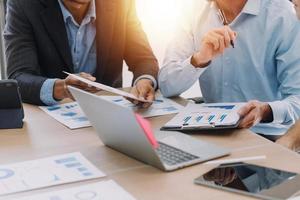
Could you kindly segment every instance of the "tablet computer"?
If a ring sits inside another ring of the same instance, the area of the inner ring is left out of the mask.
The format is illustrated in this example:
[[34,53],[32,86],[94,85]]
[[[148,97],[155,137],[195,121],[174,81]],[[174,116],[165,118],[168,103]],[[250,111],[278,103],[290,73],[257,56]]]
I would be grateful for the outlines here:
[[268,200],[284,200],[296,195],[300,188],[300,178],[299,174],[275,169],[261,166],[244,163],[235,163],[231,164],[225,164],[218,167],[210,171],[195,179],[194,183],[223,190],[237,193]]

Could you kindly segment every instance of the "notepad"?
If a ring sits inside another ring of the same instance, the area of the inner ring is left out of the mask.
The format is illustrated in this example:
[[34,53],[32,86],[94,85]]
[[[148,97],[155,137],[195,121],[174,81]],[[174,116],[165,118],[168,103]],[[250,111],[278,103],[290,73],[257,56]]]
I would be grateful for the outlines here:
[[189,104],[178,114],[171,120],[160,129],[165,130],[195,130],[229,128],[235,128],[239,125],[240,117],[238,111],[245,103],[223,103],[221,104]]

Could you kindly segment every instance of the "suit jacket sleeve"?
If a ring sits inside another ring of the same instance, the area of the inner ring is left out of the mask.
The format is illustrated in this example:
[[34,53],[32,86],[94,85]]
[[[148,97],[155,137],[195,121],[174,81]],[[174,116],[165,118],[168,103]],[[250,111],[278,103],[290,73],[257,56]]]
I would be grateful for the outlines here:
[[36,46],[34,40],[34,35],[30,23],[23,10],[19,0],[8,0],[7,11],[6,24],[4,32],[4,39],[6,51],[7,65],[8,66],[7,71],[9,78],[17,80],[20,88],[22,98],[24,102],[41,105],[44,105],[40,99],[40,92],[42,85],[47,78],[40,76],[40,69],[37,52]]
[[127,30],[126,37],[125,56],[125,60],[128,66],[130,71],[134,73],[134,80],[143,75],[150,75],[157,79],[158,71],[159,69],[157,60],[154,55],[151,48],[145,33],[142,28],[141,24],[137,17],[135,4],[135,0],[129,0],[129,10],[127,16]]

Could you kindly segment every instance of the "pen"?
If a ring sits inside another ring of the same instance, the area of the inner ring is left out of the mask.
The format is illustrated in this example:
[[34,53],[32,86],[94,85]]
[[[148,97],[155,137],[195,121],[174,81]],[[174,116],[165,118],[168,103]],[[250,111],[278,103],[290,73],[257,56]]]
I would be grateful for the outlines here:
[[[223,23],[224,26],[228,26],[229,24],[225,14],[223,11],[224,10],[219,9],[219,14]],[[233,48],[235,48],[235,46],[233,40],[230,40],[230,43]]]

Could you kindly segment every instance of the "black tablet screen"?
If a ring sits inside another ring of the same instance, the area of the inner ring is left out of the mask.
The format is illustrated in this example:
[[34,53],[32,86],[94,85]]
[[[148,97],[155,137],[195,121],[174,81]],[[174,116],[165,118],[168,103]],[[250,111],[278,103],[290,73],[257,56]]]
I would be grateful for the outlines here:
[[230,191],[235,192],[241,193],[266,199],[286,199],[289,197],[293,196],[296,192],[300,190],[300,178],[299,174],[274,169],[260,166],[243,163],[238,163],[234,164],[222,165],[210,171],[196,179],[194,183],[208,186]]

